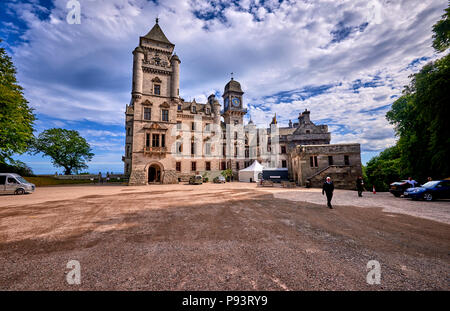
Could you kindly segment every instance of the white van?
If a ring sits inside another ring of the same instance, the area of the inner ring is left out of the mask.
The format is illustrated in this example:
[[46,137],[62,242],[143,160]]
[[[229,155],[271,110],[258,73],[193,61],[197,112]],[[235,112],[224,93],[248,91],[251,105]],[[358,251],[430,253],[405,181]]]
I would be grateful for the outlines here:
[[35,185],[27,181],[19,175],[14,173],[0,173],[0,194],[17,194],[32,193],[35,189]]

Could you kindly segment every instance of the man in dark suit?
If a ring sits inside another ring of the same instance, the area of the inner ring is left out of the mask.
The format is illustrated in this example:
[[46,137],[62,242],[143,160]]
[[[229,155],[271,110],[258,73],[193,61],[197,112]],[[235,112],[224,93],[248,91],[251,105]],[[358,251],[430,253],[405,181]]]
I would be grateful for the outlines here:
[[333,182],[332,182],[330,177],[327,177],[325,182],[324,182],[322,191],[322,195],[326,194],[327,198],[327,205],[331,210],[332,208],[331,201],[333,196],[334,186]]
[[359,176],[356,181],[356,187],[358,192],[358,196],[361,197],[362,197],[362,193],[364,188],[364,184],[362,176]]

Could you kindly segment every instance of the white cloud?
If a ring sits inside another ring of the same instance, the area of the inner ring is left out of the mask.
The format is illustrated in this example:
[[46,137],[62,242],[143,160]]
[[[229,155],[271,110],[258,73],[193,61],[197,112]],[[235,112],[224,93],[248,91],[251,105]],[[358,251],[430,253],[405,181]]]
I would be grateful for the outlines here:
[[[409,80],[408,75],[418,70],[418,66],[407,67],[413,60],[425,56],[433,59],[435,55],[431,47],[431,27],[439,19],[447,5],[446,1],[387,1],[382,0],[312,1],[265,1],[263,5],[256,1],[244,1],[238,5],[225,5],[226,1],[189,1],[175,0],[156,3],[140,0],[82,1],[82,14],[81,25],[70,25],[65,22],[67,12],[65,0],[56,0],[47,20],[40,20],[36,14],[46,10],[33,4],[14,3],[10,6],[29,27],[23,36],[24,43],[13,48],[15,61],[27,98],[39,113],[66,120],[88,120],[107,124],[122,125],[124,121],[124,107],[129,102],[131,83],[132,51],[138,43],[138,38],[148,32],[157,16],[166,35],[176,46],[175,50],[181,59],[181,95],[186,99],[195,98],[203,102],[212,91],[222,92],[231,72],[235,72],[235,79],[240,81],[245,93],[245,102],[251,107],[250,114],[255,122],[267,125],[275,111],[283,123],[295,118],[305,108],[310,109],[313,120],[325,120],[337,130],[332,134],[333,142],[353,141],[362,143],[365,150],[379,150],[394,143],[393,129],[384,118],[386,109],[376,110],[393,102],[392,95],[400,95],[402,88]],[[358,93],[352,92],[353,81],[371,82],[375,76],[381,77],[381,86],[374,88],[360,88]],[[299,91],[322,85],[333,85],[328,90],[302,100]],[[291,98],[280,98],[279,92],[293,91]]]

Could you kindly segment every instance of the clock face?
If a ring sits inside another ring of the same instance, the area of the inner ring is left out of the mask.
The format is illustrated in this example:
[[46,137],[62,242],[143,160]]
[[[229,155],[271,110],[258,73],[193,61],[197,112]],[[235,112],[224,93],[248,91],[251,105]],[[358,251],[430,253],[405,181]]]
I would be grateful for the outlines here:
[[235,97],[233,98],[232,99],[232,104],[234,107],[238,107],[240,106],[240,102],[239,98]]

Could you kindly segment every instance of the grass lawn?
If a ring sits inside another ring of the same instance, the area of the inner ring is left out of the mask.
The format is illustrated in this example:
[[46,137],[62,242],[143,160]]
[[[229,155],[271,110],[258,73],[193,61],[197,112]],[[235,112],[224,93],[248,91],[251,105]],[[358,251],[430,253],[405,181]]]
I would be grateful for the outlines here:
[[92,181],[88,180],[62,180],[49,176],[37,176],[35,177],[24,177],[25,179],[31,183],[35,184],[37,186],[49,186],[54,185],[73,184],[80,184],[93,183]]

